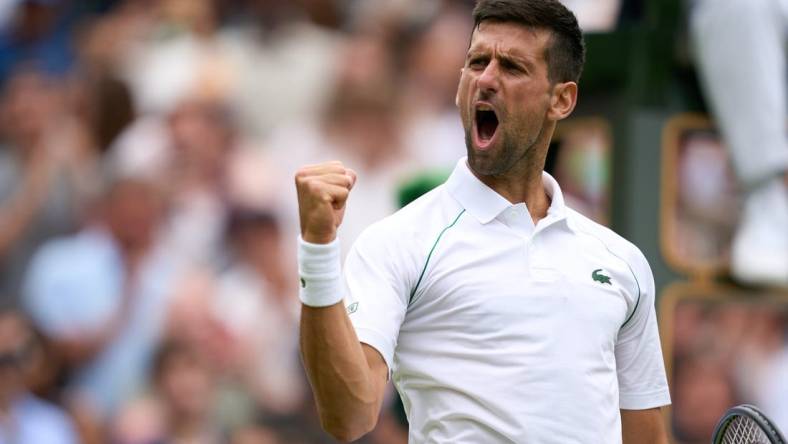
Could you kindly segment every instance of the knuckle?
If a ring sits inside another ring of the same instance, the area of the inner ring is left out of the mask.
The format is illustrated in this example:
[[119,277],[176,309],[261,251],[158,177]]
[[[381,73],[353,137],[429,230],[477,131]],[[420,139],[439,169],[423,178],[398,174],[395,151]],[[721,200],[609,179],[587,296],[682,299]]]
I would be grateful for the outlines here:
[[322,187],[320,183],[318,181],[314,180],[309,180],[305,182],[305,187],[308,192],[315,194],[319,193],[322,191]]
[[299,184],[303,184],[310,176],[308,170],[304,167],[298,169],[295,173],[294,178],[296,183]]

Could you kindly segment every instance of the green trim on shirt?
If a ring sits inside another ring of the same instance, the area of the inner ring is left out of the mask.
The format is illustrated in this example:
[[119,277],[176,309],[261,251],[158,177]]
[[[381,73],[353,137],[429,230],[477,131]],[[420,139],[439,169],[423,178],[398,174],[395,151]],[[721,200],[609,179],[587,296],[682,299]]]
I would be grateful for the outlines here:
[[439,234],[436,239],[429,252],[427,257],[423,268],[416,284],[411,292],[408,306],[412,301],[414,297],[423,278],[432,255],[440,240],[445,232],[456,224],[462,215],[462,214],[466,212],[464,208],[456,217],[452,223],[444,228]]

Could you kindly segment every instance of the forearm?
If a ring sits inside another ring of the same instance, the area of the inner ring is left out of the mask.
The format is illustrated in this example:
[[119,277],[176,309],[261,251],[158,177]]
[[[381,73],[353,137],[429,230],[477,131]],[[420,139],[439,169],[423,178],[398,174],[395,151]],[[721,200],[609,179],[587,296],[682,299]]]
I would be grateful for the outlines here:
[[332,306],[318,308],[302,306],[300,339],[303,362],[313,391],[322,425],[328,432],[341,441],[351,441],[370,431],[374,426],[380,409],[382,388],[381,384],[371,370],[363,349],[357,338],[355,331],[346,313],[344,306],[341,302]]
[[355,173],[337,162],[302,167],[295,175],[302,240],[299,244],[299,273],[301,277],[300,299],[304,305],[302,309],[300,338],[302,359],[312,388],[323,428],[340,441],[353,441],[374,428],[380,408],[386,381],[386,366],[383,358],[372,349],[361,345],[342,302],[343,285],[341,281],[340,250],[336,237],[337,230],[342,220],[348,195],[355,182]]

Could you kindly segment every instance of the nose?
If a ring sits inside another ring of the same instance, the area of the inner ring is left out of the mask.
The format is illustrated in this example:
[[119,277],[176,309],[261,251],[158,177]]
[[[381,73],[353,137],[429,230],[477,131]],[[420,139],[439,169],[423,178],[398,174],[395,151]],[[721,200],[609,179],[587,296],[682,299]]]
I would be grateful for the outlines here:
[[500,72],[497,60],[492,60],[487,65],[482,73],[477,79],[477,85],[480,91],[485,92],[497,92],[499,87],[499,76]]

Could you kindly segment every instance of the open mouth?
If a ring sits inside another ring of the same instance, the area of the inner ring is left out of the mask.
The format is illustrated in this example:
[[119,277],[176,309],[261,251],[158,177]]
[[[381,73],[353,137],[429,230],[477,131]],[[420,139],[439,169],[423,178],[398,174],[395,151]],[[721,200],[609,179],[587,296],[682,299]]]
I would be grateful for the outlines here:
[[475,124],[478,142],[480,148],[486,148],[490,144],[496,133],[499,122],[497,115],[493,109],[486,107],[477,107],[475,115]]

